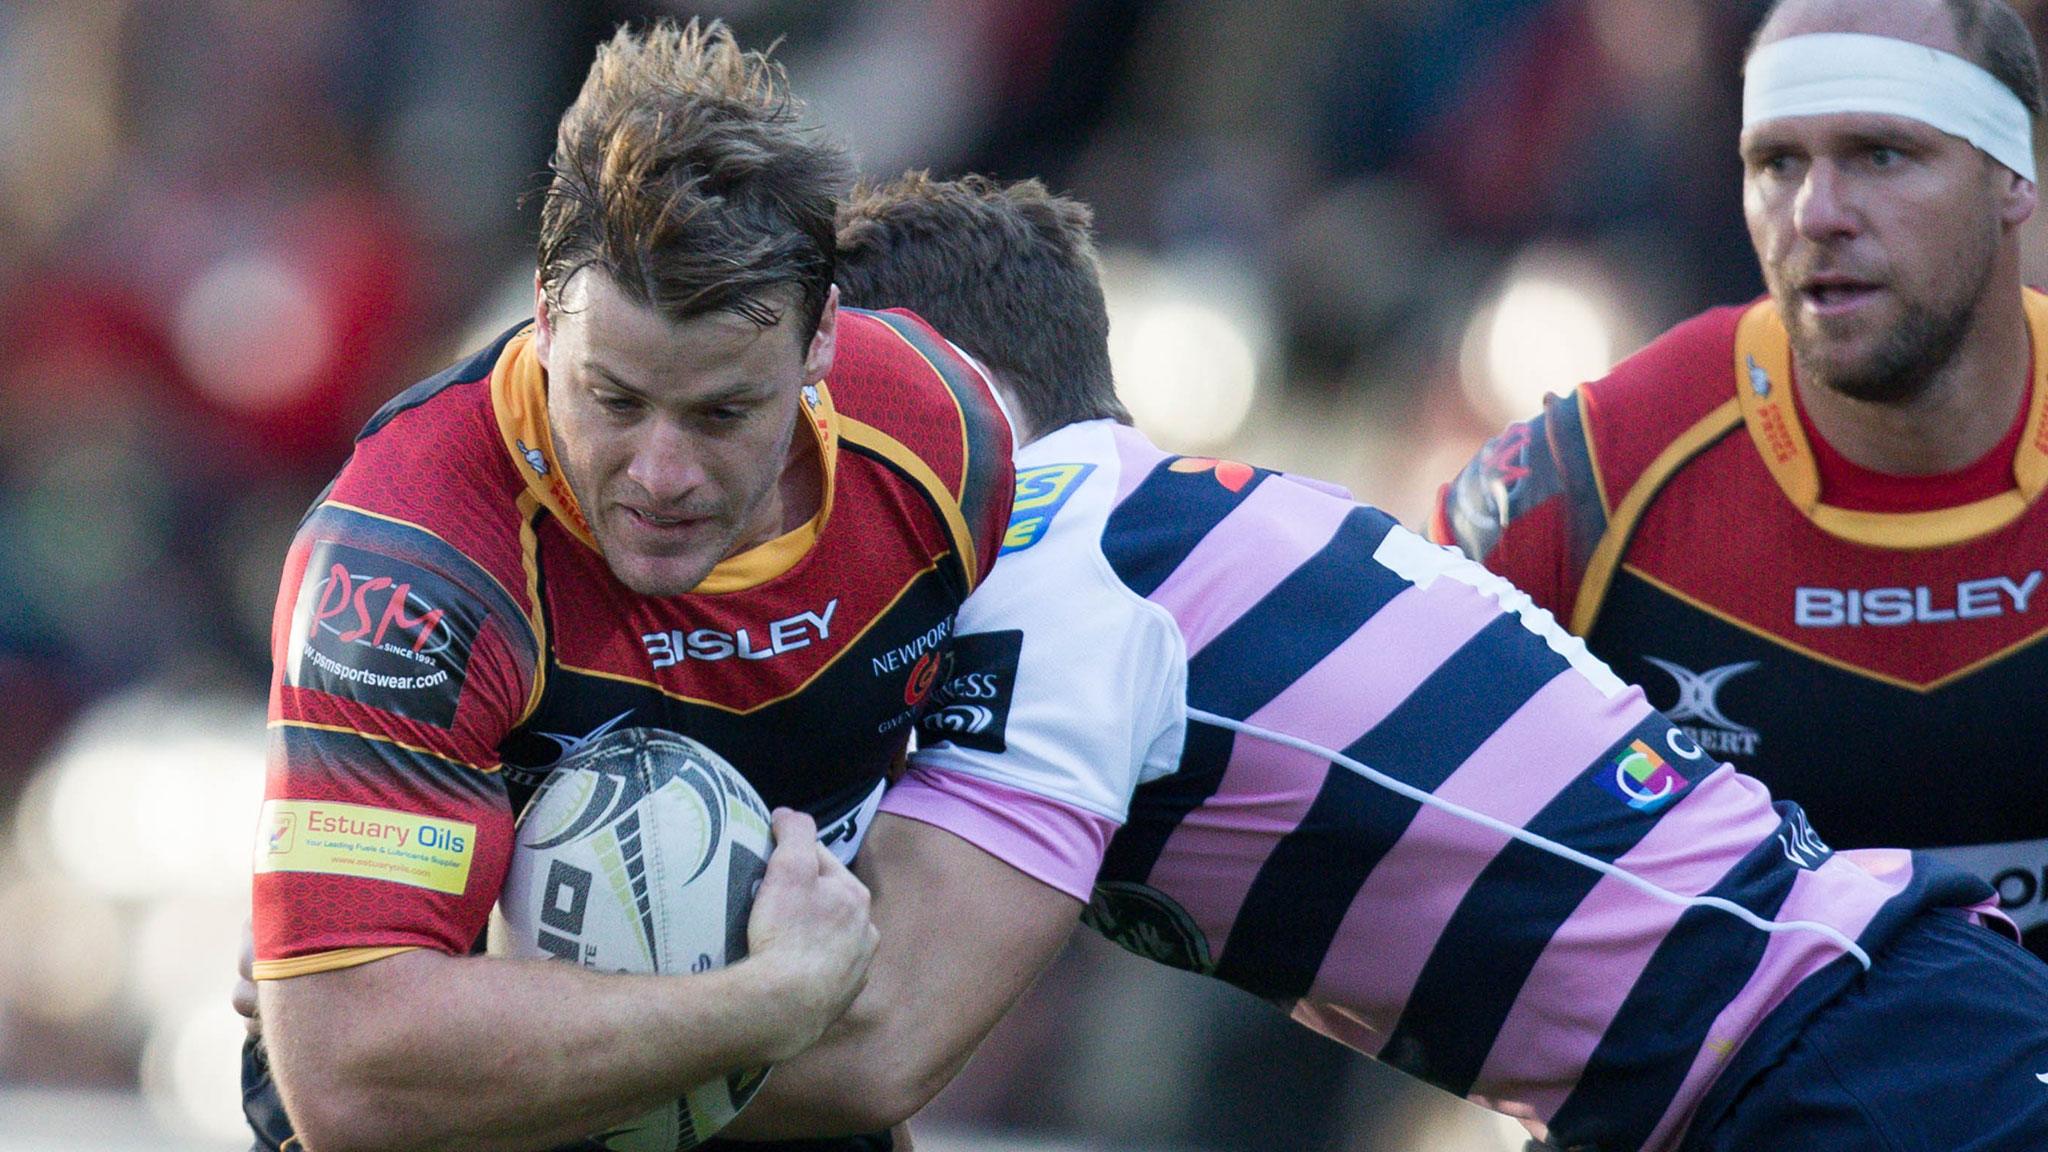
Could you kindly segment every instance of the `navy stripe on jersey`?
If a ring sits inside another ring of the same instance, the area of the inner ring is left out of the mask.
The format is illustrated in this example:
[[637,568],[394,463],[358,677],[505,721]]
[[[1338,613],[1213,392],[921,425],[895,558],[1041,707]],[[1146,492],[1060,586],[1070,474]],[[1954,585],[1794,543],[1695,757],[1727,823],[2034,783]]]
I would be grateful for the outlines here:
[[897,332],[930,363],[959,408],[963,418],[967,455],[959,496],[962,513],[972,533],[987,532],[991,499],[1009,499],[1012,493],[1000,491],[994,479],[1009,457],[1004,445],[1007,422],[983,384],[955,350],[924,327],[898,314],[866,313]]
[[1235,742],[1235,733],[1212,725],[1189,721],[1180,762],[1172,775],[1141,785],[1134,791],[1128,821],[1113,835],[1098,873],[1101,880],[1146,883],[1168,839],[1186,816],[1213,796],[1223,779]]
[[537,643],[527,614],[512,592],[469,557],[432,533],[406,523],[376,517],[332,504],[313,509],[304,528],[317,539],[330,539],[358,549],[381,554],[426,568],[450,581],[468,595],[478,598],[491,616],[496,616],[509,635],[531,652]]
[[[1414,819],[1422,806],[1344,770],[1329,774],[1301,825],[1282,839],[1250,887],[1218,965],[1218,975],[1264,996],[1291,1000],[1306,995],[1360,886]],[[1569,667],[1513,617],[1504,615],[1481,629],[1370,731],[1344,750],[1343,754],[1424,791],[1434,791],[1544,685]]]
[[[1387,1055],[1404,1054],[1424,1065],[1405,1069],[1461,1096],[1470,1092],[1497,1035],[1552,937],[1604,875],[1523,841],[1513,841],[1482,870],[1448,922],[1384,1048]],[[1526,831],[1611,863],[1634,847],[1657,823],[1656,813],[1628,820],[1619,801],[1582,774],[1526,825]],[[1662,716],[1651,716],[1595,759],[1589,771],[1607,771],[1634,739],[1660,746],[1671,726]]]
[[[503,787],[495,774],[412,748],[352,732],[283,723],[273,729],[283,744],[283,754],[301,782],[317,773],[346,784],[349,795],[391,795],[390,786],[396,780],[426,811],[471,810],[480,805],[502,806]],[[402,766],[402,772],[392,771],[394,761]]]
[[[1688,908],[1661,943],[1592,1056],[1578,1086],[1552,1119],[1552,1129],[1570,1144],[1594,1139],[1597,1134],[1642,1140],[1654,1128],[1688,1072],[1689,1059],[1671,1060],[1673,1052],[1691,1054],[1704,1046],[1718,1013],[1749,983],[1770,937],[1719,908]],[[1777,835],[1765,838],[1707,893],[1744,906],[1763,917],[1775,917],[1801,871],[1788,862]]]
[[503,333],[487,347],[434,375],[410,387],[386,403],[370,420],[355,438],[360,441],[373,436],[397,416],[430,400],[441,391],[452,385],[480,380],[490,375],[501,357],[504,348],[513,338],[530,325],[532,321],[522,321]]
[[1550,482],[1563,488],[1569,541],[1573,551],[1570,572],[1583,572],[1608,523],[1607,510],[1603,505],[1578,404],[1573,396],[1547,404],[1545,413],[1536,420],[1533,431],[1548,438],[1547,451],[1533,449],[1528,453],[1531,468],[1559,469],[1561,474]]
[[1186,559],[1203,540],[1260,485],[1276,474],[1254,469],[1254,478],[1235,491],[1218,482],[1210,472],[1184,473],[1172,471],[1171,465],[1178,457],[1163,459],[1109,516],[1102,537],[1103,552],[1119,579],[1140,597],[1149,597]]
[[[1328,543],[1276,586],[1193,657],[1188,664],[1188,706],[1235,719],[1246,719],[1310,670],[1410,584],[1374,560],[1374,552],[1396,523],[1375,509],[1360,507],[1348,513]],[[1167,530],[1178,536],[1185,530],[1168,520]],[[1304,614],[1303,605],[1320,605],[1320,611]],[[1208,488],[1223,490],[1213,480],[1203,479]],[[1118,514],[1138,500],[1135,495]]]

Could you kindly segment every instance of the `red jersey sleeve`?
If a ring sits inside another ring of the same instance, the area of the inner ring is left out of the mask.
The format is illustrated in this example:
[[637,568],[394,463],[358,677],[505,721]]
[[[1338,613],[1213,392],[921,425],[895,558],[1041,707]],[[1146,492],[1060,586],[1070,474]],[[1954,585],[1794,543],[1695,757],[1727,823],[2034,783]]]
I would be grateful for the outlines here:
[[1440,493],[1429,531],[1438,543],[1453,545],[1520,588],[1561,621],[1570,621],[1585,567],[1606,525],[1606,512],[1586,441],[1578,396],[1548,398],[1543,413],[1528,421],[1512,425],[1489,441]]
[[537,654],[532,630],[516,601],[480,567],[427,529],[328,503],[308,517],[289,553],[274,620],[268,776],[255,859],[254,916],[258,978],[278,978],[363,963],[410,947],[464,954],[481,934],[500,888],[512,847],[513,816],[498,769],[497,746],[527,708]]

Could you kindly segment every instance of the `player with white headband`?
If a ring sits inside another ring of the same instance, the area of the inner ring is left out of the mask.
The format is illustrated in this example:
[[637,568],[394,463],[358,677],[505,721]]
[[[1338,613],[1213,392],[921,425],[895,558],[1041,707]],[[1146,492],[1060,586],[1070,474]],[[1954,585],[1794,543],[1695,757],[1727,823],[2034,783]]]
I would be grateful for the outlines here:
[[[1768,296],[1702,314],[1488,444],[1446,490],[1432,529],[1524,588],[1707,749],[1802,804],[1836,846],[1904,844],[1950,860],[1989,881],[2037,954],[2048,949],[2048,749],[2048,712],[2036,705],[2048,651],[2048,500],[2048,296],[2022,284],[2020,230],[2038,208],[2033,128],[2042,111],[2040,66],[2028,24],[2006,0],[1781,0],[1764,19],[1746,64],[1741,141],[1745,214]],[[1801,1038],[1774,1080],[1801,1088],[1789,1101],[1742,1103],[1703,1136],[1711,1147],[2048,1147],[2018,1116],[2048,1074],[2048,1052],[1995,1028],[1935,1039],[1869,1005],[1864,1022]],[[1978,1059],[1989,1096],[1962,1100],[1936,1083]],[[1922,974],[1963,1010],[1971,990],[1931,969]],[[1964,1133],[1991,1120],[2012,1125],[2003,1145]],[[1869,1124],[1899,1142],[1871,1144],[1842,1134]]]

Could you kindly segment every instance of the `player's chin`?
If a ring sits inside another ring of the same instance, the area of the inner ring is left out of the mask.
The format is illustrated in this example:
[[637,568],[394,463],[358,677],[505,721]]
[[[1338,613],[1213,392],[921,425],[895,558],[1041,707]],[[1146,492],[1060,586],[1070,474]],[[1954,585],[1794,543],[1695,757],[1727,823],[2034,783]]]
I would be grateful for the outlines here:
[[624,550],[617,552],[607,549],[607,559],[614,575],[631,590],[643,596],[664,597],[686,594],[700,585],[719,559],[716,554],[654,554]]

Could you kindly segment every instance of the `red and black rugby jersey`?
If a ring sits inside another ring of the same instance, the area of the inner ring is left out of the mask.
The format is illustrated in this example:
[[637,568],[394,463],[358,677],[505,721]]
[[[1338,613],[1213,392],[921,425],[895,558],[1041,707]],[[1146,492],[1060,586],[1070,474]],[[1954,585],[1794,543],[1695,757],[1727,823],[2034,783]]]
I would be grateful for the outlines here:
[[504,878],[516,814],[564,747],[609,725],[666,727],[701,740],[735,763],[770,803],[804,808],[826,821],[862,808],[900,756],[914,716],[939,674],[956,609],[997,555],[1014,484],[1009,430],[978,371],[915,315],[841,310],[834,370],[801,400],[827,474],[822,510],[809,524],[723,562],[687,596],[641,597],[612,578],[560,476],[545,414],[545,383],[524,328],[393,400],[366,428],[343,471],[304,522],[289,555],[275,619],[270,768],[255,882],[258,977],[273,978],[340,967],[416,946],[463,953],[477,941]]
[[2048,510],[2038,498],[2048,473],[2048,296],[2026,292],[2034,377],[2004,492],[1932,510],[1887,512],[1831,503],[1797,409],[1788,339],[1770,303],[1714,310],[1676,328],[1614,371],[1491,441],[1445,492],[1434,530],[1522,586],[1709,750],[1802,804],[1831,843],[1929,848],[1991,881],[2037,951],[2048,952],[2048,831],[2048,711],[2037,702],[2048,677],[2048,605]]

